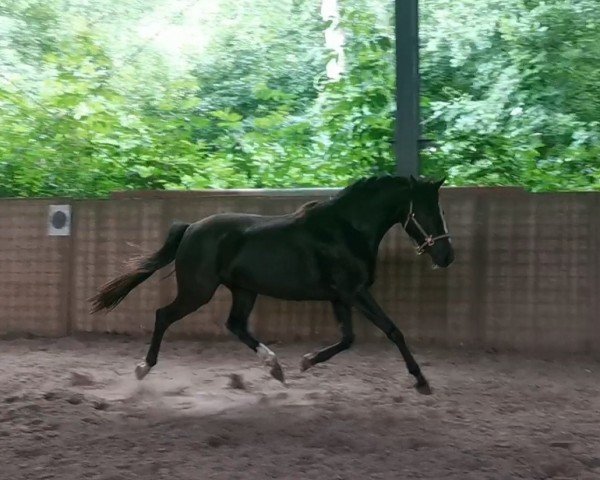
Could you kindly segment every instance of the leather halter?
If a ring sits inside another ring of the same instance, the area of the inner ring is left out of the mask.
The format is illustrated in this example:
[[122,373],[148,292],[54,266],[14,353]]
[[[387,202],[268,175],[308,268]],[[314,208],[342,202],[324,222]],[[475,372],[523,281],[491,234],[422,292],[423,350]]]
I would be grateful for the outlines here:
[[442,215],[442,219],[444,226],[444,234],[433,236],[427,233],[426,231],[418,221],[413,210],[413,202],[411,199],[410,203],[409,212],[405,221],[403,224],[403,227],[406,231],[406,227],[412,222],[422,235],[423,235],[424,239],[423,243],[419,244],[413,238],[413,240],[417,246],[417,254],[420,255],[424,253],[426,248],[434,245],[436,241],[446,238],[450,238],[450,234],[448,233],[445,221],[442,214],[440,209],[440,215]]

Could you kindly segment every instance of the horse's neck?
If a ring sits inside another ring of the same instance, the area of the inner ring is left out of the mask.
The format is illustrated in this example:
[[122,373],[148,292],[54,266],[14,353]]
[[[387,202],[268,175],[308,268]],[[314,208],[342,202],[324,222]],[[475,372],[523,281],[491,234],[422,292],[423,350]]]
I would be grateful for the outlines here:
[[409,207],[409,191],[399,190],[401,191],[384,192],[378,195],[374,195],[370,197],[362,204],[346,212],[346,219],[353,225],[354,229],[361,233],[370,246],[374,254],[376,254],[380,243],[387,232],[397,223],[401,221],[402,216],[407,214]]

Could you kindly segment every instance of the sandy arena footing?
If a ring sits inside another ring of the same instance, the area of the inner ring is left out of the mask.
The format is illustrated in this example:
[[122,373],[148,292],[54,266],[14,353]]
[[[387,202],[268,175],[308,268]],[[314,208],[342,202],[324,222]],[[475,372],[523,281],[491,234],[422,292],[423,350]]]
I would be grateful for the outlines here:
[[83,338],[45,339],[0,341],[0,477],[13,480],[59,479],[63,480],[194,479],[293,479],[429,479],[433,480],[536,479],[600,479],[600,362],[575,357],[551,361],[528,359],[519,355],[474,353],[421,348],[416,355],[435,392],[431,397],[417,394],[399,356],[390,344],[359,346],[301,374],[300,357],[318,345],[272,346],[285,370],[287,387],[272,379],[251,351],[237,342],[219,343],[165,340],[158,365],[139,383],[132,372],[147,350],[144,339],[96,336]]

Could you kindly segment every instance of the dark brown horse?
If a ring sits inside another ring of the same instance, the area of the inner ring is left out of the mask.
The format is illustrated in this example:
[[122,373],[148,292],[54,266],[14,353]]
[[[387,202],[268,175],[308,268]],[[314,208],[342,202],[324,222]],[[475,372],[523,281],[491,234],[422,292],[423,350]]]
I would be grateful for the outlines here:
[[418,253],[429,253],[435,267],[448,267],[454,259],[453,249],[439,202],[439,189],[443,182],[388,176],[360,180],[330,199],[318,202],[310,202],[291,214],[272,216],[245,214],[217,214],[192,224],[176,223],[171,227],[164,245],[155,253],[137,261],[129,271],[102,287],[99,293],[91,299],[94,312],[115,307],[134,288],[174,259],[178,290],[175,300],[170,304],[157,310],[154,331],[146,359],[135,368],[138,379],[142,379],[156,363],[163,335],[170,325],[209,302],[218,286],[225,285],[232,292],[232,305],[226,327],[257,353],[278,380],[283,381],[283,373],[274,353],[248,332],[248,320],[258,294],[288,300],[315,300],[331,302],[335,316],[341,328],[342,338],[338,343],[302,357],[302,371],[352,346],[354,339],[351,317],[352,307],[356,308],[385,333],[398,347],[410,372],[416,379],[416,389],[422,393],[430,393],[430,387],[407,346],[403,335],[372,297],[368,289],[374,283],[377,252],[382,238],[394,224],[401,223],[416,244]]

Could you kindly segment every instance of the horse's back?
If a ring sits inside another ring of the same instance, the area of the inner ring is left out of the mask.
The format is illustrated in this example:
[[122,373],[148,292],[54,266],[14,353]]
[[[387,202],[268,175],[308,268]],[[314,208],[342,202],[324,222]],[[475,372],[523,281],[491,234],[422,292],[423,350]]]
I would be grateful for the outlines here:
[[177,270],[182,271],[192,285],[199,278],[209,278],[231,287],[237,287],[280,298],[297,299],[325,299],[330,292],[325,292],[316,256],[315,247],[305,223],[295,215],[268,216],[249,214],[224,213],[213,215],[190,225],[183,238],[177,253]]
[[186,230],[179,247],[176,258],[177,263],[183,266],[184,263],[212,265],[216,268],[218,263],[222,263],[234,254],[250,231],[273,224],[280,217],[238,213],[218,213],[192,223]]

